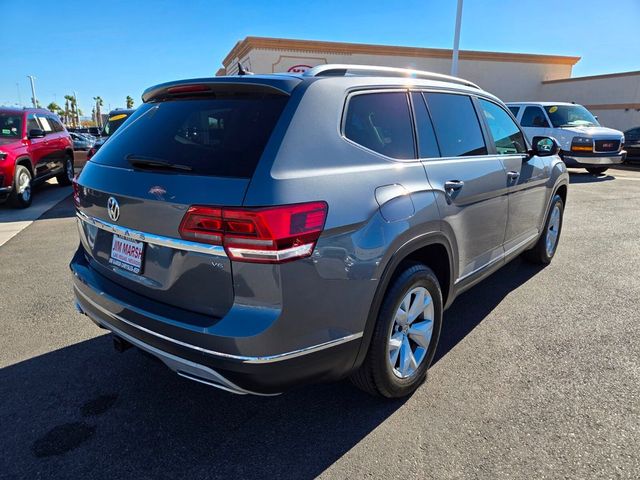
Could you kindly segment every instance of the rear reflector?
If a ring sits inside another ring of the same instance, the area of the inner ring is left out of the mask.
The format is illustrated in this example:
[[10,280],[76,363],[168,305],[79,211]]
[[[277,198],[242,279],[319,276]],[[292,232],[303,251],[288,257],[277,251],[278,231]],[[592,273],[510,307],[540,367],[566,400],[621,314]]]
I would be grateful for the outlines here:
[[78,176],[79,175],[75,175],[72,181],[73,195],[73,199],[74,203],[78,208],[80,205],[80,187],[77,180]]
[[250,208],[195,206],[190,207],[182,220],[179,230],[181,237],[187,240],[223,245],[231,258],[239,261],[265,263],[279,263],[310,256],[324,227],[327,213],[327,204],[323,202],[311,202],[309,203],[259,208]]

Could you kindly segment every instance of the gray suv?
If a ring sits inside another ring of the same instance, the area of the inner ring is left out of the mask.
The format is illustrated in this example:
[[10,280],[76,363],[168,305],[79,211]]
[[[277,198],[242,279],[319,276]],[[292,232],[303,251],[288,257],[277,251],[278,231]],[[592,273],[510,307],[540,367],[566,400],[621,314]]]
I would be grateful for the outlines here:
[[245,75],[169,82],[144,91],[142,105],[87,164],[74,186],[81,243],[71,263],[77,308],[99,326],[112,332],[119,351],[132,345],[157,357],[180,376],[235,393],[272,395],[304,383],[335,380],[349,376],[363,390],[388,397],[407,396],[423,382],[436,350],[444,311],[458,295],[522,253],[538,263],[549,264],[557,248],[569,180],[554,139],[536,136],[530,145],[512,115],[500,100],[468,81],[431,73],[379,67],[322,65],[302,74]]

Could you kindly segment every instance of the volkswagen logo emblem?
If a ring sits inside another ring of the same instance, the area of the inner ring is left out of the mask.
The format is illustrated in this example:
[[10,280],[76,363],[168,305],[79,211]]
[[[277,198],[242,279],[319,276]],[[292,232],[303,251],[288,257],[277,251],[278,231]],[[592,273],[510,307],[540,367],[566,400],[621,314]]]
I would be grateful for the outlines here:
[[117,201],[114,197],[109,197],[107,204],[107,206],[108,214],[111,220],[115,222],[118,220],[120,213],[120,209],[119,205]]

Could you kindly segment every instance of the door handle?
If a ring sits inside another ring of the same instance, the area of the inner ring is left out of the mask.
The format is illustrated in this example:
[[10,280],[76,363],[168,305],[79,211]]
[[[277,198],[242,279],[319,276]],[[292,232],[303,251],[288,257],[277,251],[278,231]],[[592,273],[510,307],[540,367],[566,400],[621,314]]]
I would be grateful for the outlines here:
[[514,171],[510,171],[506,173],[509,180],[510,181],[515,181],[519,178],[520,174],[519,172]]
[[451,181],[446,181],[444,184],[444,188],[447,193],[450,193],[454,191],[458,191],[463,188],[464,184],[464,182],[459,180],[449,180]]

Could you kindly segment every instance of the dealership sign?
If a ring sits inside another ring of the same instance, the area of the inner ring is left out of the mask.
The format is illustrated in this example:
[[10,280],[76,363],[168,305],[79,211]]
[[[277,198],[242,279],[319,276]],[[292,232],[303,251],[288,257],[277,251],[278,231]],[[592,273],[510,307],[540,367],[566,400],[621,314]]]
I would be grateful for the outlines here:
[[287,72],[292,73],[303,73],[312,68],[310,65],[307,65],[302,64],[298,65],[295,65],[291,67],[287,70]]

